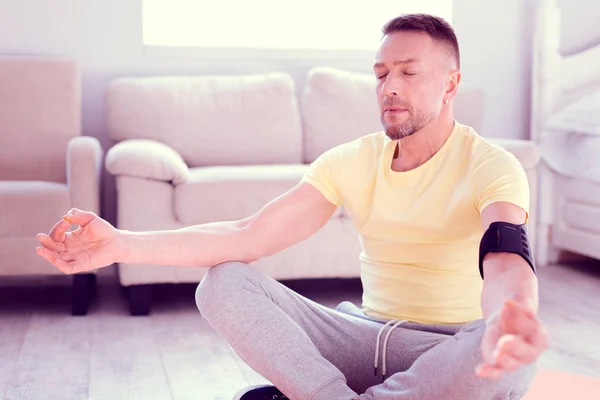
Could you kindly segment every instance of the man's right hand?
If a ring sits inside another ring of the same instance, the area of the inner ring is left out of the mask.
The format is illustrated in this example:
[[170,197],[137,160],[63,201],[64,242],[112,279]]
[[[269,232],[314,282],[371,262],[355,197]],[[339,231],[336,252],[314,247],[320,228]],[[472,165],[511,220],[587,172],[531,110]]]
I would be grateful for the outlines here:
[[[106,221],[99,217],[94,213],[76,209],[72,209],[57,223],[53,227],[48,235],[40,233],[36,236],[42,245],[36,248],[36,253],[51,263],[66,274],[71,274],[88,271],[107,266],[117,261],[119,256],[119,248],[116,242],[119,231]],[[67,232],[71,224],[80,225],[75,231]]]

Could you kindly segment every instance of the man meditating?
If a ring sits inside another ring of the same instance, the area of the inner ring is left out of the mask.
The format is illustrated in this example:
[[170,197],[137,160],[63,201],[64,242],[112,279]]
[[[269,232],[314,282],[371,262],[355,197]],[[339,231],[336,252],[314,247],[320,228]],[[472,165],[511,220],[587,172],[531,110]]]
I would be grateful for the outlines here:
[[[385,24],[373,71],[383,130],[340,145],[321,155],[295,187],[243,220],[210,223],[176,230],[148,232],[120,231],[91,212],[73,209],[45,235],[39,233],[37,253],[67,274],[96,269],[116,262],[182,266],[211,266],[196,292],[196,302],[204,320],[253,368],[275,386],[247,388],[235,398],[244,400],[271,399],[317,400],[514,400],[522,398],[531,383],[538,357],[548,345],[548,336],[537,316],[538,302],[537,281],[527,236],[529,189],[525,173],[517,158],[453,119],[453,100],[461,80],[459,49],[454,31],[444,20],[430,15],[415,14],[399,16]],[[360,257],[364,290],[362,308],[345,301],[333,310],[306,299],[251,266],[252,262],[292,246],[317,232],[343,204],[359,233],[362,249]],[[77,231],[67,232],[70,224],[79,224]]]

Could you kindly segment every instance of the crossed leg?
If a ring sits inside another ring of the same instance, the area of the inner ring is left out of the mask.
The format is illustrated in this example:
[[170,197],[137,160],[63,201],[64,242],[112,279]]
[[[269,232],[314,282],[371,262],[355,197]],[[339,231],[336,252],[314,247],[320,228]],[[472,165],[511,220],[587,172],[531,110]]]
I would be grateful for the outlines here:
[[229,262],[212,267],[197,288],[196,301],[203,318],[234,350],[244,361],[293,400],[382,400],[386,399],[405,400],[453,399],[468,400],[515,400],[521,398],[529,386],[534,373],[533,366],[508,374],[498,380],[484,380],[475,376],[475,369],[480,360],[479,347],[484,327],[482,321],[475,321],[466,325],[440,326],[406,323],[396,328],[391,335],[387,347],[387,378],[382,384],[382,377],[374,375],[376,339],[383,322],[330,309],[299,295],[270,277],[243,263]]

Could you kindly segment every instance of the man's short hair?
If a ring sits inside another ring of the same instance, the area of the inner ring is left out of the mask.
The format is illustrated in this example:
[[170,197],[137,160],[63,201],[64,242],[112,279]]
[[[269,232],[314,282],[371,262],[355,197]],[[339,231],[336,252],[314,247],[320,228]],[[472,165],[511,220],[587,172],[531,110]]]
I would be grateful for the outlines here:
[[458,42],[455,32],[451,25],[441,17],[425,14],[415,13],[417,14],[405,14],[397,17],[387,22],[383,27],[382,31],[384,36],[394,32],[409,31],[415,31],[427,33],[431,37],[449,48],[456,59],[457,64],[457,68],[460,68],[460,54]]

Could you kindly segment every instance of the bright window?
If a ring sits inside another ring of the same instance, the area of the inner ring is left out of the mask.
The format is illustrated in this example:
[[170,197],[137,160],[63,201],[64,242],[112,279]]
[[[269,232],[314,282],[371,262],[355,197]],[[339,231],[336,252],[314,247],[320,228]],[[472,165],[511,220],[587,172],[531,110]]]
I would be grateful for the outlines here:
[[372,2],[339,0],[169,0],[143,0],[143,41],[146,46],[246,49],[324,50],[375,50],[381,37],[381,28],[385,22],[401,14],[419,12],[437,15],[452,23],[452,0],[376,0]]

